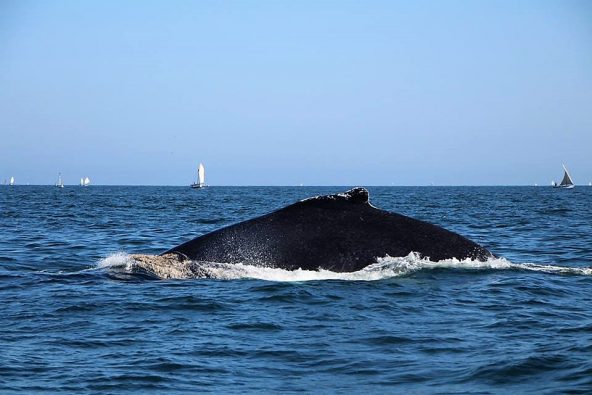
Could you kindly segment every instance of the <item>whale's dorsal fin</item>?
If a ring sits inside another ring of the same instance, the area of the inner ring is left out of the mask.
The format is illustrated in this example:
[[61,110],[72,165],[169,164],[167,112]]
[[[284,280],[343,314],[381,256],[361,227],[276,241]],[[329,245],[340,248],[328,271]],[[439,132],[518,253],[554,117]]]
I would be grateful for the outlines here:
[[329,195],[323,195],[309,198],[302,200],[302,202],[313,201],[345,201],[356,204],[369,204],[369,194],[366,188],[360,187],[355,187],[345,192]]
[[368,190],[362,187],[355,187],[342,194],[337,195],[345,195],[345,199],[353,203],[358,203],[365,204],[369,202],[369,194]]

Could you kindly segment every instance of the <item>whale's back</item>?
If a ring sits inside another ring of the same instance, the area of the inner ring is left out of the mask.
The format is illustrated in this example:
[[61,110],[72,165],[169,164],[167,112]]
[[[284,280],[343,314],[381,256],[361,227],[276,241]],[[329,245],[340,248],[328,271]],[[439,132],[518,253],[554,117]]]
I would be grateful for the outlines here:
[[179,253],[193,260],[214,262],[239,263],[276,267],[292,270],[298,268],[313,270],[320,268],[340,272],[357,271],[384,256],[406,256],[412,251],[436,261],[449,258],[485,259],[491,255],[487,250],[475,243],[457,234],[431,224],[398,214],[378,209],[369,204],[367,191],[362,188],[356,188],[346,193],[306,199],[269,214],[226,227],[194,239],[169,250],[165,253]]

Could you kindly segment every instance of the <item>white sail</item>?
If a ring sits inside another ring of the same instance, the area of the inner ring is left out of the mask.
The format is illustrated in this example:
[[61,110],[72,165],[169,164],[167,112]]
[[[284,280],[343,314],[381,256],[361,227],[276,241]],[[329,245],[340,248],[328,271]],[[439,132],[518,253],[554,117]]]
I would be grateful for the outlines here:
[[90,185],[90,181],[89,177],[86,177],[83,182],[83,185],[86,186]]
[[12,185],[10,186],[14,185],[15,181],[14,177],[12,175],[9,182],[9,185]]
[[84,184],[84,180],[82,177],[80,180],[80,186],[83,186]]
[[57,187],[63,188],[62,187],[64,186],[63,181],[61,177],[61,173],[58,173],[58,179],[55,185]]
[[198,178],[197,182],[200,187],[205,185],[205,169],[202,163],[200,163],[198,169]]

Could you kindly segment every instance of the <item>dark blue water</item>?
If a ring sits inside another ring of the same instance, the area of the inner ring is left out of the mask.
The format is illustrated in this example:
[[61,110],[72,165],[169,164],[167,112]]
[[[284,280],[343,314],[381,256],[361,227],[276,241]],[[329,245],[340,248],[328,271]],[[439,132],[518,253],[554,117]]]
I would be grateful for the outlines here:
[[577,187],[570,191],[539,187],[369,187],[372,204],[435,223],[474,239],[502,257],[485,263],[448,261],[434,264],[412,256],[382,261],[374,270],[342,277],[334,273],[286,272],[280,270],[249,268],[221,273],[218,279],[149,280],[135,275],[123,276],[127,252],[157,253],[205,232],[261,214],[306,197],[343,190],[347,188],[211,187],[201,190],[178,187],[55,187],[17,186],[0,189],[0,393],[178,393],[201,392],[236,393],[252,392],[431,393],[592,393],[592,270],[592,197],[592,187]]

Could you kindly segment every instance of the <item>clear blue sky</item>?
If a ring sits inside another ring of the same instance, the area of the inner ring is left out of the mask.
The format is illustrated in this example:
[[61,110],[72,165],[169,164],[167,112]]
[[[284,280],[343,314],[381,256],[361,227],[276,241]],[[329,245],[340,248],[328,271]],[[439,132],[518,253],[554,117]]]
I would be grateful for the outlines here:
[[98,184],[144,184],[183,185],[192,182],[198,162],[206,164],[207,182],[213,185],[444,185],[547,184],[562,177],[561,163],[565,161],[577,184],[592,182],[592,1],[330,1],[6,1],[0,1],[0,179],[14,175],[18,183],[53,183],[61,170],[66,183],[75,183],[85,174]]

